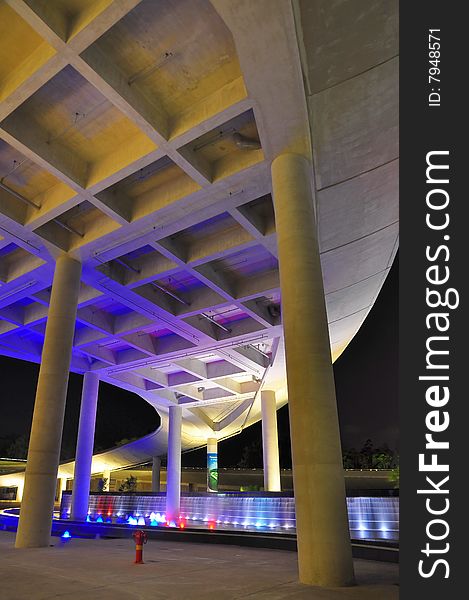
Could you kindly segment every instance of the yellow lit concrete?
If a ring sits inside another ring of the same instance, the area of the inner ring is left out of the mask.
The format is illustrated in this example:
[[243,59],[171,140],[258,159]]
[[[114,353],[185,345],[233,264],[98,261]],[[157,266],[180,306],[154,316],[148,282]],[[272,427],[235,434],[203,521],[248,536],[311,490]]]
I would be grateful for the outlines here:
[[32,3],[35,10],[41,17],[44,21],[48,22],[50,26],[64,41],[68,41],[76,35],[112,3],[112,0],[47,0],[47,2],[38,2]]
[[153,151],[156,147],[154,143],[142,133],[136,125],[132,122],[72,67],[68,65],[16,110],[17,119],[9,117],[2,123],[5,130],[16,136],[26,144],[42,149],[49,148],[48,157],[54,164],[70,173],[73,179],[87,188],[107,177],[116,170]]
[[131,222],[142,218],[173,203],[179,199],[200,189],[200,186],[177,166],[170,162],[157,162],[146,167],[146,172],[152,172],[146,179],[142,179],[139,173],[130,176],[104,192],[100,194],[100,199],[116,210]]
[[15,280],[23,275],[32,271],[44,263],[40,258],[29,253],[22,248],[13,248],[12,250],[4,254],[0,259],[0,281],[9,282]]
[[23,498],[16,542],[16,547],[39,547],[48,545],[57,483],[57,475],[73,338],[81,273],[81,263],[63,254],[57,261],[54,277],[41,364],[37,388],[27,463]]
[[24,489],[24,480],[19,480],[17,484],[17,488],[16,501],[18,502],[22,502],[23,495]]
[[275,392],[270,390],[262,390],[261,395],[262,427],[263,457],[264,475],[264,489],[268,491],[281,491],[280,468],[278,443],[277,420]]
[[152,99],[152,103],[157,102],[165,114],[174,119],[187,110],[191,111],[195,105],[223,86],[239,78],[241,74],[233,41],[230,32],[211,4],[203,0],[179,0],[169,3],[160,3],[155,11],[153,2],[142,2],[95,42],[92,49],[96,49],[118,68],[128,85],[142,95]]
[[98,239],[103,233],[111,232],[119,228],[119,224],[102,212],[89,202],[85,201],[78,205],[74,206],[61,215],[62,219],[66,224],[74,229],[78,233],[73,233],[62,226],[58,225],[56,221],[49,221],[37,229],[42,236],[66,251],[71,251],[88,243],[94,239]]
[[57,502],[60,503],[61,501],[63,492],[67,489],[67,479],[65,478],[59,478],[57,488],[58,486],[57,498]]
[[223,125],[223,128],[218,128],[213,131],[209,131],[189,144],[181,150],[184,156],[188,157],[207,173],[210,180],[214,182],[226,178],[240,170],[246,169],[264,159],[264,154],[262,148],[256,149],[250,148],[247,153],[245,149],[239,148],[230,134],[231,131],[236,131],[244,137],[260,144],[258,131],[252,110],[248,110]]
[[43,64],[54,55],[55,50],[49,45],[4,1],[0,1],[0,101],[5,98],[39,68]]
[[278,242],[287,374],[298,544],[299,573],[301,582],[312,585],[339,586],[352,584],[354,579],[345,497],[345,490],[329,336],[313,204],[310,162],[301,156],[292,154],[282,154],[272,162],[272,178]]
[[[0,139],[0,171],[2,175],[1,182],[4,187],[0,191],[0,208],[1,212],[23,225],[36,222],[52,210],[56,209],[61,204],[61,211],[66,203],[77,194],[70,187],[60,181],[53,175],[33,162]],[[37,207],[26,204],[18,201],[18,197],[8,194],[8,190],[18,193],[24,198],[34,202]]]

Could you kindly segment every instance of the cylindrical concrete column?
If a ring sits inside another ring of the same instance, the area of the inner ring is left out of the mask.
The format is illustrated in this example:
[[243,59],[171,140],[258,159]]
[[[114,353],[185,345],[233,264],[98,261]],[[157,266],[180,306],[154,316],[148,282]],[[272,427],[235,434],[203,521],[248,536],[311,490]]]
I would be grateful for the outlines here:
[[63,255],[57,259],[54,276],[37,388],[25,476],[25,484],[16,540],[16,547],[35,547],[48,546],[49,542],[54,504],[66,398],[81,272],[81,264],[67,255]]
[[58,479],[58,486],[57,500],[60,505],[62,498],[62,493],[66,490],[67,484],[67,478],[63,477]]
[[354,579],[345,494],[345,490],[339,429],[327,318],[312,192],[312,164],[303,157],[295,154],[285,154],[277,157],[272,164],[272,178],[278,248],[282,299],[282,313],[285,341],[297,529],[298,556],[300,581],[305,584],[325,586],[339,586],[352,584]]
[[267,491],[281,491],[280,466],[279,457],[276,404],[275,391],[263,390],[261,394],[262,432],[263,454],[264,480],[264,489]]
[[215,438],[207,438],[207,492],[218,492],[218,440]]
[[18,502],[22,502],[23,495],[24,489],[24,479],[20,479],[22,480],[18,480],[17,484],[16,501]]
[[161,458],[158,456],[154,456],[152,463],[152,493],[160,493],[160,487],[161,465]]
[[83,380],[79,424],[77,442],[72,497],[71,514],[73,520],[85,520],[87,516],[88,511],[92,458],[94,441],[99,382],[99,376],[93,372],[85,372]]
[[175,405],[169,407],[169,420],[168,443],[167,466],[166,512],[166,518],[168,522],[175,521],[179,518],[180,508],[181,467],[181,438],[182,416],[182,407]]

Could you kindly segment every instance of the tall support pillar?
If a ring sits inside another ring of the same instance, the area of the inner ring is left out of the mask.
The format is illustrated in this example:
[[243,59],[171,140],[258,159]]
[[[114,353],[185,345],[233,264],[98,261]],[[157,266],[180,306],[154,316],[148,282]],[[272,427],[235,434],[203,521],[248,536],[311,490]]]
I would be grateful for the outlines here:
[[312,165],[306,158],[294,154],[282,154],[272,162],[272,179],[279,257],[283,323],[285,340],[291,438],[296,512],[299,571],[300,581],[305,584],[325,586],[340,586],[353,584],[354,579],[347,513],[338,419],[327,319],[311,182]]
[[74,473],[74,479],[72,495],[71,515],[73,520],[85,520],[88,513],[91,469],[94,439],[99,383],[99,378],[97,374],[89,371],[84,374],[82,390],[79,424]]
[[263,390],[261,394],[262,430],[263,454],[264,480],[264,489],[267,491],[281,491],[280,467],[279,456],[276,406],[275,391]]
[[54,276],[35,402],[26,469],[24,491],[16,539],[16,547],[40,547],[49,545],[56,487],[66,398],[80,282],[81,264],[67,255],[63,255],[57,259]]
[[161,458],[158,456],[154,456],[152,463],[152,493],[159,493],[160,491],[161,464]]
[[180,508],[181,470],[181,439],[182,417],[182,407],[175,405],[169,407],[169,420],[168,443],[167,466],[166,510],[166,518],[168,522],[175,521],[179,518]]
[[57,488],[57,501],[60,505],[62,498],[63,492],[66,490],[67,486],[67,478],[63,477],[59,478]]
[[24,489],[24,479],[20,479],[17,484],[16,501],[18,502],[22,502],[23,495]]
[[218,440],[215,438],[208,438],[207,443],[207,492],[218,492]]

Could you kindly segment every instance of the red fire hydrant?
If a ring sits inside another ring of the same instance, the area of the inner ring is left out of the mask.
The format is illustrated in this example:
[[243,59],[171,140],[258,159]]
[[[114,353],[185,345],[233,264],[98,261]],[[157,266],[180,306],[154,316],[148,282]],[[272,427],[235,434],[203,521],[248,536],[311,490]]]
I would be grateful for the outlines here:
[[142,530],[138,530],[132,534],[135,541],[136,547],[136,555],[135,564],[144,564],[143,557],[143,546],[147,541],[147,534]]

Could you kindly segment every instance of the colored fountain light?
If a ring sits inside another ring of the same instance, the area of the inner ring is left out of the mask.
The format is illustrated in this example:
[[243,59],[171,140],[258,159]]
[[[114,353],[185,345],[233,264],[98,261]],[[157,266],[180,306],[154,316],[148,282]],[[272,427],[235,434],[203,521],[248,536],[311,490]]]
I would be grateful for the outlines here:
[[62,539],[65,540],[71,539],[72,537],[69,531],[67,529],[61,536]]
[[[296,529],[294,498],[289,496],[252,496],[237,493],[227,494],[212,493],[210,496],[201,494],[181,495],[181,508],[180,517],[167,522],[165,513],[166,499],[163,495],[109,495],[91,494],[89,501],[89,514],[86,521],[101,523],[104,514],[117,515],[116,523],[123,522],[133,526],[164,526],[178,528],[187,528],[188,524],[200,526],[210,530],[222,524],[225,529],[236,529],[241,527],[246,530],[291,533]],[[352,497],[347,499],[350,534],[352,539],[383,540],[399,540],[399,497]],[[68,514],[71,500],[71,495],[63,495],[60,515]]]

